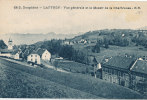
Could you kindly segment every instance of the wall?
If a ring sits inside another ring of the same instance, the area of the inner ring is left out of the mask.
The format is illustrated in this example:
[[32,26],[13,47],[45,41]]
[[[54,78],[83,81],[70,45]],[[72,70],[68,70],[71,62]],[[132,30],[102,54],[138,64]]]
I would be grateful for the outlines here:
[[130,79],[129,74],[123,71],[121,71],[114,69],[107,68],[103,68],[102,71],[102,79],[108,81],[112,83],[114,83],[127,87],[131,86],[130,85],[129,82],[130,84]]
[[27,57],[27,61],[34,62],[35,63],[36,61],[37,64],[41,64],[40,60],[40,56],[37,54],[31,54]]
[[46,50],[42,55],[41,59],[42,58],[44,60],[49,60],[49,62],[51,58],[51,54]]

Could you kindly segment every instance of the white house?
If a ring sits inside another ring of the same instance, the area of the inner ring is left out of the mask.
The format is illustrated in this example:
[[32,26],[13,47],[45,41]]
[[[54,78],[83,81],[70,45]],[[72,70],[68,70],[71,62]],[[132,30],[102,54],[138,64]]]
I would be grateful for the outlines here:
[[11,55],[12,51],[7,49],[1,49],[0,52],[0,56],[7,57],[11,57]]
[[71,41],[64,41],[63,45],[72,45],[75,44]]
[[31,53],[27,58],[27,62],[33,62],[37,64],[41,64],[40,60],[40,56],[36,53]]
[[11,58],[19,60],[17,59],[20,59],[20,53],[18,51],[14,51],[16,52],[11,53]]
[[39,49],[37,52],[37,54],[39,54],[42,60],[46,60],[50,61],[51,57],[51,54],[48,50],[44,49]]
[[27,62],[33,62],[37,64],[41,64],[41,60],[50,61],[51,57],[51,53],[47,50],[45,49],[41,49],[39,48],[38,50],[34,51],[30,54],[27,56]]

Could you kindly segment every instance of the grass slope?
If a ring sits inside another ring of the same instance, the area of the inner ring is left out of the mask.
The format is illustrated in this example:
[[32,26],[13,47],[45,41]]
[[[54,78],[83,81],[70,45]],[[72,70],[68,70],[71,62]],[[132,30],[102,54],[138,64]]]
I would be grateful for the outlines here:
[[93,71],[93,68],[90,66],[76,62],[72,61],[68,62],[70,61],[59,61],[58,63],[58,67],[68,71],[70,71],[74,73],[85,73],[86,71],[86,67],[90,73],[91,72]]
[[0,77],[1,75],[0,84],[0,97],[5,98],[100,98],[100,97],[84,92],[74,89],[70,88],[66,86],[55,83],[48,80],[43,79],[39,77],[26,73],[19,70],[17,70],[13,68],[2,65],[0,65]]
[[128,98],[126,99],[142,98],[142,96],[136,92],[135,92],[131,90],[120,86],[115,84],[108,83],[102,80],[93,78],[94,77],[86,76],[85,76],[81,74],[63,73],[52,70],[37,68],[31,68],[14,63],[10,62],[9,63],[6,61],[2,61],[2,59],[1,58],[0,63],[6,64],[4,65],[9,66],[18,70],[20,70],[27,73],[43,78],[54,82],[59,84],[67,86],[71,88],[78,89],[78,90],[86,92],[100,97],[107,98],[119,98],[123,99]]

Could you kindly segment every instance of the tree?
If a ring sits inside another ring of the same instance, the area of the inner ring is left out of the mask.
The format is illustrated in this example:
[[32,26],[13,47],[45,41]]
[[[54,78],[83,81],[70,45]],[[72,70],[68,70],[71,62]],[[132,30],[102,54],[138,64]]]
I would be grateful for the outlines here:
[[72,60],[74,51],[73,47],[68,45],[63,46],[61,47],[59,52],[59,56],[66,58],[70,60]]
[[56,59],[53,63],[54,67],[55,65],[56,71],[58,67],[58,61]]
[[98,41],[94,47],[93,46],[92,52],[96,53],[100,53],[100,45]]
[[108,43],[105,43],[105,48],[108,49],[109,47]]
[[90,72],[88,67],[86,67],[86,69],[85,73],[89,73]]
[[1,41],[0,39],[0,49],[4,49],[8,47],[7,46],[2,39]]
[[104,41],[104,46],[106,49],[109,48],[109,41],[105,36]]

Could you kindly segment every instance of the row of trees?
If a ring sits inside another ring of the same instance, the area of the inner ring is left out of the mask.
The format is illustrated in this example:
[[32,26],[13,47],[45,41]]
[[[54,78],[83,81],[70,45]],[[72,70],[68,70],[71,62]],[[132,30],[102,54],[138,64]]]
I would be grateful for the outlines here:
[[131,40],[136,43],[136,46],[141,45],[145,47],[146,49],[147,47],[147,36],[144,35],[144,34],[141,34],[137,35]]
[[[126,33],[128,34],[117,33],[113,32],[105,35],[106,34],[102,34],[104,35],[104,38],[99,40],[98,41],[99,44],[96,44],[97,45],[93,48],[97,48],[98,45],[101,46],[106,47],[104,48],[109,48],[109,45],[115,45],[125,47],[125,46],[129,46],[131,42],[132,42],[136,43],[136,47],[137,45],[141,45],[145,47],[146,49],[147,47],[147,35],[146,35],[147,33],[145,32],[130,33],[127,33],[127,30]],[[92,51],[95,52],[97,51]],[[132,32],[134,32],[133,30]]]
[[130,40],[129,39],[118,35],[119,36],[114,36],[108,37],[108,36],[104,38],[104,44],[107,45],[115,45],[125,47],[123,46],[128,46],[130,44]]
[[107,49],[109,48],[109,45],[115,45],[125,47],[123,46],[128,46],[130,44],[130,40],[129,39],[118,35],[116,36],[115,36],[110,35],[106,36],[102,39],[97,40],[97,41],[96,45],[92,48],[92,52],[99,53],[100,51],[100,47],[103,47]]
[[89,59],[86,53],[83,52],[79,50],[75,50],[71,45],[64,45],[60,44],[63,42],[60,40],[52,40],[50,41],[45,41],[41,46],[41,48],[44,48],[51,52],[51,54],[55,55],[53,54],[55,54],[67,59],[75,61],[81,63],[88,64],[89,63]]

